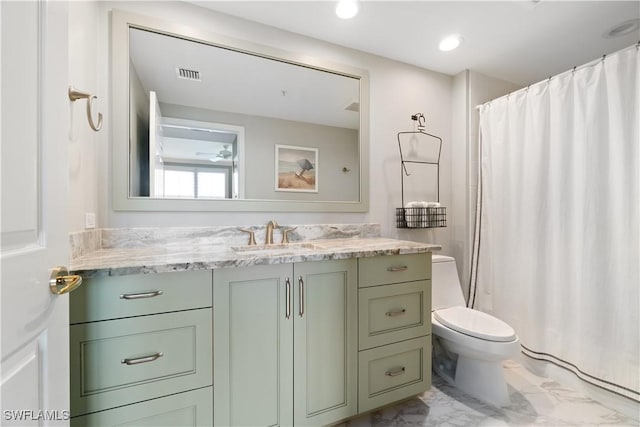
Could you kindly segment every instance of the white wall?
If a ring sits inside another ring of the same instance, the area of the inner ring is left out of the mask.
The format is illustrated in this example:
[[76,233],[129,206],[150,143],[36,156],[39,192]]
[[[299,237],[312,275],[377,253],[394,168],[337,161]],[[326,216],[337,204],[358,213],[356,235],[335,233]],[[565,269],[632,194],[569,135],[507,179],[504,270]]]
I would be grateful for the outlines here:
[[[400,207],[400,168],[396,137],[398,131],[413,130],[410,115],[421,111],[426,117],[428,131],[443,138],[444,144],[442,156],[441,200],[444,205],[450,204],[451,164],[450,138],[451,130],[451,77],[372,55],[345,48],[217,13],[188,4],[169,2],[71,2],[72,15],[84,20],[71,19],[79,26],[79,32],[69,38],[82,49],[70,58],[72,75],[81,75],[76,85],[95,92],[100,98],[98,104],[105,115],[104,129],[96,135],[84,129],[82,137],[77,136],[78,146],[72,148],[73,155],[71,175],[73,204],[70,209],[72,231],[83,230],[84,211],[97,211],[99,227],[228,225],[247,224],[262,224],[274,217],[281,223],[343,223],[376,222],[381,224],[383,235],[421,241],[437,242],[449,246],[449,228],[434,230],[399,230],[395,228],[395,207]],[[109,11],[111,7],[203,28],[207,31],[270,46],[368,70],[370,74],[370,212],[365,214],[357,213],[252,213],[192,212],[188,213],[166,212],[116,212],[111,209],[110,164],[110,109],[107,103],[109,91]],[[75,111],[74,120],[81,119],[82,111]]]
[[476,205],[478,168],[479,116],[476,106],[516,90],[521,87],[512,83],[497,79],[470,70],[466,70],[453,77],[452,98],[452,116],[453,120],[451,145],[452,153],[452,161],[450,165],[451,183],[451,213],[450,217],[451,239],[450,255],[456,258],[458,271],[466,299],[468,290]]
[[469,71],[465,70],[453,77],[452,98],[452,138],[451,142],[452,158],[450,173],[451,177],[451,202],[449,218],[449,225],[451,229],[451,248],[448,254],[456,258],[459,275],[465,295],[468,287],[466,277],[462,274],[468,271],[469,258],[467,254],[469,245],[468,234],[468,218],[470,213],[467,201],[469,186],[469,158],[468,154],[470,147],[469,129],[470,125],[469,92]]
[[[98,169],[102,167],[98,159],[99,146],[102,142],[101,135],[90,129],[86,115],[86,100],[79,100],[71,104],[71,122],[69,140],[69,219],[70,231],[84,230],[84,212],[99,213],[99,180]],[[108,94],[99,83],[101,77],[98,71],[98,58],[96,51],[98,44],[98,33],[92,29],[96,27],[99,17],[99,10],[95,2],[69,2],[69,68],[69,84],[80,90],[94,94],[99,98],[93,102],[95,122],[99,111],[104,115],[104,128],[108,127]]]

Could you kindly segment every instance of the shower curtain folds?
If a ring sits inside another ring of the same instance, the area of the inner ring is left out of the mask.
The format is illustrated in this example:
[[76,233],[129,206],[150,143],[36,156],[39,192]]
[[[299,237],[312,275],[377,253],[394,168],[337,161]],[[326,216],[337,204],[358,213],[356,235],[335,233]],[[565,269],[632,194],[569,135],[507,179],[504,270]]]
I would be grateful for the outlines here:
[[472,272],[472,292],[475,308],[494,314],[514,327],[520,337],[525,355],[549,361],[575,373],[580,379],[640,403],[640,317],[640,135],[640,57],[636,45],[592,63],[483,105],[479,108],[481,141],[481,213],[476,226],[477,271]]

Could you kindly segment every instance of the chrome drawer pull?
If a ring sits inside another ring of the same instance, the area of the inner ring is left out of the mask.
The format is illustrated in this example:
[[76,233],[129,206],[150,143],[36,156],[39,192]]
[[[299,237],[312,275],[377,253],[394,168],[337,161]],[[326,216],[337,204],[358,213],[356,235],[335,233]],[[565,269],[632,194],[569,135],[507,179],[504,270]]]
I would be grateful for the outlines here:
[[286,307],[285,308],[285,317],[286,319],[290,319],[291,315],[291,307],[292,303],[291,296],[291,283],[289,278],[288,276],[285,280],[286,289],[285,296],[286,301],[285,303]]
[[406,271],[408,270],[408,266],[392,266],[387,268],[387,271],[392,272],[401,272]]
[[152,362],[158,359],[163,356],[163,352],[159,352],[152,355],[142,357],[138,358],[129,358],[121,360],[121,364],[132,365],[140,364],[150,362]]
[[305,299],[304,294],[304,284],[303,277],[299,276],[298,280],[299,288],[299,316],[303,318],[304,312]]
[[386,371],[385,374],[386,376],[393,377],[398,376],[404,373],[405,373],[405,367],[398,367],[400,368],[395,368],[391,370]]
[[122,294],[120,295],[120,299],[131,300],[147,298],[150,298],[162,295],[164,291],[160,290],[150,292],[133,294]]
[[401,309],[399,310],[395,310],[386,312],[385,315],[389,317],[395,317],[403,315],[406,313],[406,309]]

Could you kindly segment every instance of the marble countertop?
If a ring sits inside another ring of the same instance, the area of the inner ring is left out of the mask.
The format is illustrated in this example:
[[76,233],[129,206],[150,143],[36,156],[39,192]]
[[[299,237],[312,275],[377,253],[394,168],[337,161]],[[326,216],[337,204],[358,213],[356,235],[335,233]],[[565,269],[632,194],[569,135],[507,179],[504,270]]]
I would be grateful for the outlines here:
[[102,276],[159,273],[175,271],[197,270],[309,261],[316,261],[362,257],[430,252],[442,248],[438,245],[378,237],[319,239],[283,244],[249,246],[245,245],[230,245],[215,243],[182,241],[152,246],[102,248],[78,257],[72,260],[69,270],[86,278]]

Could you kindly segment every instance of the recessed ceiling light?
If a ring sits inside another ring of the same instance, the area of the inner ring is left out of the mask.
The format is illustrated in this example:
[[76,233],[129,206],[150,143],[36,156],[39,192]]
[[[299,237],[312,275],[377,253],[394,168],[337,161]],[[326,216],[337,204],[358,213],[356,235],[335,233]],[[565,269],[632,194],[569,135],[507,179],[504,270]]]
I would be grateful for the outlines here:
[[461,43],[463,39],[459,34],[455,34],[446,37],[440,41],[439,46],[440,51],[450,51],[457,48]]
[[349,19],[354,17],[358,12],[358,2],[355,0],[340,0],[337,4],[335,9],[336,15],[342,19]]
[[602,35],[606,38],[611,38],[620,37],[631,33],[640,30],[640,19],[632,19],[623,22],[613,27]]

